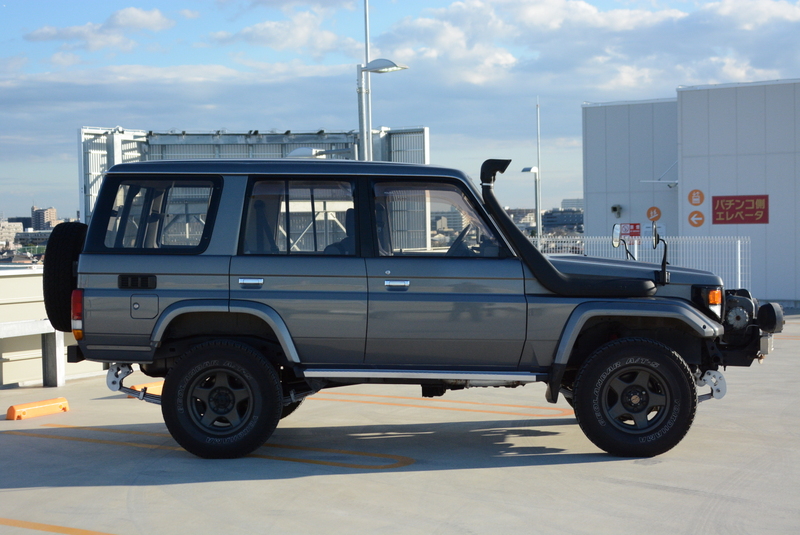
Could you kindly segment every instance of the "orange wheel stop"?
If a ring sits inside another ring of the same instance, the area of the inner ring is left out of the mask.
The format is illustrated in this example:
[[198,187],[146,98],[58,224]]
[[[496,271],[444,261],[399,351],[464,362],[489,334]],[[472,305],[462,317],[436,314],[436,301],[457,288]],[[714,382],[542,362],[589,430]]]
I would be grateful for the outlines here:
[[61,397],[43,401],[24,404],[14,405],[8,408],[6,416],[6,420],[18,420],[70,411],[68,402],[65,398]]

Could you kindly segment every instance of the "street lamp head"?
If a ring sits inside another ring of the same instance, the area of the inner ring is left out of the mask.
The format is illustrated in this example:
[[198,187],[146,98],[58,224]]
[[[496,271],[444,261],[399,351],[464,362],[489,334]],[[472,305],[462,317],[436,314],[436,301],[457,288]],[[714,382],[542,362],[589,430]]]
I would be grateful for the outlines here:
[[407,69],[407,66],[399,64],[387,59],[376,59],[368,62],[365,66],[361,64],[357,65],[358,81],[357,92],[359,96],[359,127],[360,159],[371,161],[372,157],[371,112],[371,101],[367,96],[369,92],[369,73],[384,73]]
[[527,167],[523,168],[521,172],[528,173],[538,173],[538,167],[534,167]]
[[371,61],[362,67],[361,68],[362,71],[374,73],[384,73],[407,69],[409,67],[387,59],[376,59]]

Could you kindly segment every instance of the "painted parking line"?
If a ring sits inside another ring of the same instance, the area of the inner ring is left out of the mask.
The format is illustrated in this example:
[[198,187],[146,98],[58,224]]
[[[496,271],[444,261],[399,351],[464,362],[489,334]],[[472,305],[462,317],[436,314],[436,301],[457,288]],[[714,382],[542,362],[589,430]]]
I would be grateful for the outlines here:
[[[574,415],[574,411],[568,408],[499,404],[490,404],[479,402],[452,400],[424,399],[415,397],[344,393],[334,392],[325,392],[308,397],[312,400],[371,404],[441,410],[464,412],[522,416],[530,418],[541,418],[566,417]],[[487,407],[511,408],[526,409],[532,412],[523,412],[455,407],[438,406],[437,404],[444,404],[467,405]],[[388,401],[380,401],[355,398],[379,398],[391,400],[407,400],[426,403],[422,404],[403,403]]]
[[43,532],[60,534],[65,535],[113,535],[108,533],[88,530],[73,528],[45,524],[4,518],[0,518],[0,525],[2,525],[19,528]]
[[[357,463],[310,458],[291,457],[282,455],[271,455],[256,453],[251,453],[248,457],[272,460],[356,469],[379,470],[385,470],[399,468],[411,465],[416,461],[411,458],[397,455],[334,449],[309,447],[293,445],[266,443],[261,447],[266,448],[290,450],[300,452],[319,453],[340,456],[344,455],[360,458],[383,460],[383,464]],[[24,431],[5,431],[4,434],[89,443],[117,446],[126,446],[160,450],[183,451],[180,446],[171,446],[160,444],[149,444],[141,442],[110,440]],[[168,433],[155,433],[116,429],[107,429],[91,427],[46,424],[41,427],[71,430],[89,431],[123,435],[144,436],[162,438],[172,438]]]
[[785,335],[779,334],[777,334],[773,336],[775,340],[787,340],[800,341],[800,336]]

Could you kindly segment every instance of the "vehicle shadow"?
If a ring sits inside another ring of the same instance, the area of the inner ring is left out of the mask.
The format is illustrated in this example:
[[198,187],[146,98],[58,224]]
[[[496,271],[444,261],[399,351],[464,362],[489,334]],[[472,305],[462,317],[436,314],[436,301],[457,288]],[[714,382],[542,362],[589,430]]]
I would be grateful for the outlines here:
[[[0,458],[0,489],[39,487],[106,486],[139,484],[148,485],[172,485],[197,482],[252,480],[277,480],[346,473],[440,471],[492,468],[545,466],[616,461],[620,459],[598,452],[572,452],[559,446],[559,441],[574,444],[576,439],[564,437],[565,430],[577,429],[573,418],[543,418],[406,424],[310,427],[300,425],[279,427],[267,443],[247,458],[226,460],[203,460],[186,452],[171,438],[163,424],[151,423],[138,425],[81,427],[47,424],[38,427],[0,432],[0,447],[4,453]],[[581,450],[594,448],[587,442],[581,444]]]

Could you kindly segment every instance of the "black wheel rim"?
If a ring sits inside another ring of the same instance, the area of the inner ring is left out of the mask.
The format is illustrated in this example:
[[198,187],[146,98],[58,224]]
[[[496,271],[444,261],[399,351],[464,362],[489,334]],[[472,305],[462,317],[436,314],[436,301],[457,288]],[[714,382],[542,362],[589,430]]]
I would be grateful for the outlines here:
[[609,378],[602,389],[600,401],[601,409],[606,417],[614,427],[627,433],[639,434],[648,432],[662,423],[667,416],[667,409],[670,405],[671,396],[666,379],[659,373],[650,368],[640,367],[624,367]]
[[254,397],[250,384],[246,381],[242,375],[229,369],[216,368],[207,371],[192,382],[188,390],[188,397],[189,414],[193,423],[207,433],[214,435],[229,435],[237,432],[242,428],[246,426],[252,414]]

